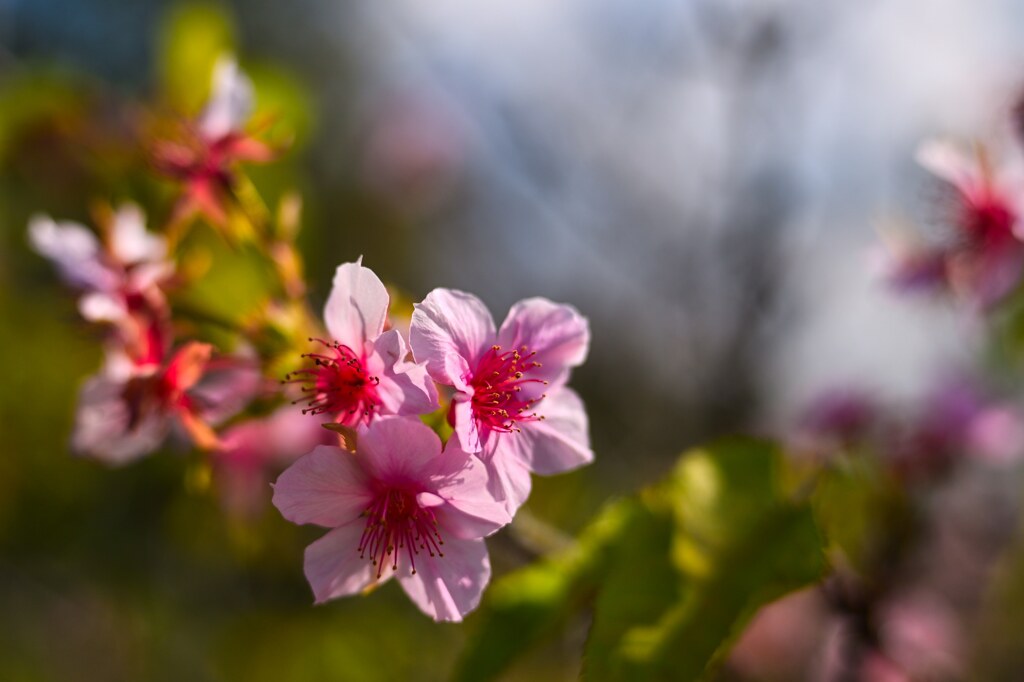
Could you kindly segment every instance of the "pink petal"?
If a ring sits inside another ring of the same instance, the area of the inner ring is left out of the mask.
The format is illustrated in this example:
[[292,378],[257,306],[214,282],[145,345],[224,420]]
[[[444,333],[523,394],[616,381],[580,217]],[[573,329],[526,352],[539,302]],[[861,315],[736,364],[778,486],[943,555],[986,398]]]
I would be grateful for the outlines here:
[[156,261],[141,263],[132,268],[128,275],[128,289],[135,291],[143,291],[155,286],[162,281],[170,278],[174,273],[174,266],[171,262]]
[[432,469],[431,463],[441,452],[441,441],[435,432],[415,417],[386,416],[375,420],[364,430],[360,431],[358,438],[358,455],[363,458],[363,464],[372,477],[387,483],[426,483]]
[[401,586],[410,598],[423,612],[437,621],[458,621],[478,606],[483,590],[490,579],[491,569],[486,546],[483,540],[446,539],[443,556],[423,558],[416,563],[417,572],[413,575],[408,566],[399,569]]
[[[488,472],[488,491],[505,506],[506,511],[510,516],[514,516],[519,507],[528,499],[532,484],[529,470],[518,455],[509,448],[493,447],[501,442],[485,443],[485,448],[491,446],[491,452],[482,457]],[[489,437],[494,438],[510,435],[494,433]]]
[[529,470],[542,475],[551,475],[571,470],[590,463],[594,457],[589,441],[587,412],[579,396],[569,388],[563,387],[550,394],[537,405],[537,412],[545,417],[542,421],[520,423],[521,433],[499,434],[498,447],[516,458]]
[[164,413],[155,413],[143,418],[133,429],[129,429],[130,416],[128,407],[123,399],[124,383],[104,375],[98,375],[87,380],[80,391],[75,427],[72,436],[72,449],[80,454],[91,457],[112,465],[123,465],[158,449],[168,433],[171,424]]
[[389,303],[389,296],[382,282],[371,270],[362,266],[361,259],[355,263],[342,264],[336,270],[331,291],[325,307],[324,318],[331,339],[347,346],[360,356],[366,342],[376,339],[384,330]]
[[916,159],[921,166],[938,177],[952,184],[966,196],[973,196],[981,181],[976,160],[967,155],[955,145],[947,141],[934,139],[923,142],[918,148],[916,155]]
[[427,492],[421,492],[416,495],[416,502],[421,508],[430,509],[444,505],[446,502],[443,498],[433,493]]
[[261,387],[262,377],[255,359],[246,357],[231,357],[212,360],[199,382],[190,392],[202,405],[201,414],[203,420],[216,425],[241,411],[255,398]]
[[254,163],[266,163],[274,159],[276,155],[274,148],[267,144],[247,135],[238,135],[232,139],[230,146],[225,152],[234,159],[240,161],[246,161]]
[[462,394],[456,394],[452,403],[452,408],[454,416],[454,431],[463,447],[467,452],[478,453],[482,451],[485,434],[481,433],[480,428],[472,412],[472,407],[469,396]]
[[452,437],[447,444],[444,451],[437,459],[437,493],[447,504],[437,511],[439,522],[443,528],[457,537],[465,539],[480,538],[490,535],[511,521],[511,517],[503,501],[496,499],[493,491],[489,490],[487,469],[482,461],[461,449],[457,437]]
[[323,428],[318,420],[302,413],[298,407],[287,405],[278,409],[268,418],[247,420],[225,431],[221,439],[225,449],[219,455],[221,459],[249,461],[260,467],[272,463],[289,464],[299,457],[310,452],[318,445],[337,445],[337,436]]
[[356,520],[373,499],[366,475],[355,456],[337,447],[322,445],[299,459],[282,474],[274,485],[273,503],[285,518],[297,524],[311,523],[328,527],[339,526]]
[[1024,267],[1024,245],[1016,241],[994,246],[987,246],[975,251],[957,253],[950,261],[950,278],[955,289],[971,302],[981,309],[987,309],[1007,295],[1019,284],[1021,272]]
[[1024,421],[1016,410],[1008,406],[996,405],[983,410],[972,419],[967,436],[969,445],[979,458],[997,464],[1011,464],[1019,460],[1024,452]]
[[547,380],[554,384],[565,381],[568,368],[581,364],[585,359],[589,349],[590,333],[587,319],[571,306],[564,304],[557,304],[545,298],[531,298],[520,301],[511,308],[499,331],[497,343],[504,349],[517,349],[525,346],[536,353],[534,360],[541,363],[541,367],[530,370],[528,377]]
[[495,330],[493,319],[483,303],[473,295],[455,290],[438,288],[429,293],[422,303],[416,304],[410,328],[410,344],[417,362],[425,363],[431,376],[440,383],[462,389],[467,387],[467,380],[481,353],[494,342]]
[[119,277],[100,261],[100,243],[92,232],[80,224],[69,221],[58,223],[46,216],[34,216],[29,222],[29,241],[36,252],[54,262],[64,280],[73,286],[102,290],[109,290],[117,286]]
[[435,384],[429,377],[424,366],[406,362],[407,349],[399,331],[394,329],[384,333],[372,342],[372,350],[367,362],[367,368],[370,374],[379,377],[377,392],[383,404],[382,414],[415,415],[426,414],[437,410],[439,406]]
[[337,445],[337,435],[323,428],[318,420],[302,413],[300,409],[294,406],[288,405],[277,410],[269,419],[267,425],[269,433],[263,445],[266,458],[283,463],[289,463],[299,456],[309,452],[319,445]]
[[[315,603],[320,604],[331,599],[360,592],[376,580],[376,568],[368,558],[360,558],[359,544],[365,525],[358,519],[334,529],[307,547],[305,554],[304,569],[305,575],[315,595]],[[381,581],[385,580],[390,576],[386,574]]]

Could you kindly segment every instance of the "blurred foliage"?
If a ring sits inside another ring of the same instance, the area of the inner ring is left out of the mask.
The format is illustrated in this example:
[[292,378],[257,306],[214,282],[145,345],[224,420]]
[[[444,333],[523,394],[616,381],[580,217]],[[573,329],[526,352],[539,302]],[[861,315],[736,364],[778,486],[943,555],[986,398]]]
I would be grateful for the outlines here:
[[497,580],[485,597],[474,633],[460,659],[456,680],[493,679],[526,650],[566,621],[571,612],[592,607],[593,621],[585,652],[583,678],[595,680],[700,679],[713,674],[742,628],[759,607],[788,592],[817,581],[825,571],[824,546],[808,503],[794,498],[784,484],[785,458],[776,447],[753,440],[727,440],[682,455],[678,467],[663,481],[605,508],[570,549]]

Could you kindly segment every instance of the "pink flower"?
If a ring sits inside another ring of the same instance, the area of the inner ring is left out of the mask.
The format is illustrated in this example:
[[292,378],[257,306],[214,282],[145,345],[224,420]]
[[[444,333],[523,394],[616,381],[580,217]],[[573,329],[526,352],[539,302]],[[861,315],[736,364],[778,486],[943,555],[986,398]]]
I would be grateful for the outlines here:
[[113,324],[121,336],[121,343],[136,362],[159,362],[165,350],[161,343],[166,331],[167,306],[160,286],[173,275],[173,264],[166,260],[166,244],[163,238],[146,232],[143,212],[136,206],[126,203],[114,213],[101,241],[88,228],[73,222],[56,222],[45,216],[35,216],[29,224],[29,239],[35,250],[55,263],[63,279],[72,286],[82,290],[78,311],[89,321]]
[[463,450],[454,437],[442,452],[440,439],[430,428],[413,418],[389,417],[378,419],[360,431],[355,454],[336,447],[319,446],[283,472],[274,486],[273,502],[287,520],[301,524],[311,523],[334,529],[305,550],[305,573],[318,603],[359,592],[396,576],[405,592],[422,611],[436,620],[458,621],[477,606],[491,571],[484,538],[510,521],[509,515],[487,490],[487,475],[481,462]]
[[882,646],[889,660],[907,673],[903,679],[912,680],[940,680],[963,679],[966,654],[965,638],[954,612],[934,595],[923,592],[898,595],[878,608],[879,633]]
[[491,487],[512,514],[529,496],[531,472],[550,474],[571,470],[592,461],[586,412],[578,394],[565,386],[571,368],[584,362],[589,346],[589,328],[586,320],[574,308],[541,298],[526,299],[514,305],[498,331],[484,303],[468,293],[446,289],[435,289],[414,310],[409,339],[416,359],[424,363],[433,380],[455,389],[449,418],[467,451],[479,454],[491,471]]
[[789,448],[795,456],[825,460],[862,443],[876,430],[882,410],[875,398],[868,392],[852,387],[837,387],[819,393],[811,403],[805,407],[796,424],[787,437]]
[[174,425],[179,425],[200,448],[211,449],[218,447],[219,441],[211,425],[242,409],[255,392],[259,381],[258,373],[243,360],[211,360],[212,348],[209,344],[190,342],[183,345],[162,364],[138,364],[119,352],[109,352],[106,364],[100,373],[86,381],[81,390],[72,446],[76,452],[116,465],[127,463],[158,448]]
[[324,319],[331,341],[317,340],[323,347],[322,351],[303,356],[313,360],[313,366],[293,372],[285,381],[300,384],[307,397],[306,413],[330,415],[335,422],[351,427],[369,422],[377,415],[415,415],[428,413],[438,409],[436,389],[422,366],[406,360],[408,353],[405,341],[396,329],[385,330],[390,299],[385,287],[371,270],[362,266],[361,259],[355,263],[347,263],[338,267],[324,313]]
[[950,218],[956,234],[946,249],[946,275],[953,289],[984,307],[996,302],[1018,285],[1024,266],[1024,246],[1019,235],[1024,185],[1024,170],[1017,165],[1004,164],[995,168],[980,146],[975,156],[968,155],[949,143],[932,140],[920,146],[917,157],[922,166],[951,185],[956,192],[956,210]]
[[899,433],[890,447],[890,455],[897,470],[904,476],[929,476],[944,472],[950,467],[969,457],[995,465],[1004,465],[1019,461],[1024,454],[1024,417],[1018,408],[1010,403],[985,394],[975,382],[962,378],[954,378],[937,386],[926,398],[920,412],[903,433]]
[[182,220],[195,213],[202,214],[215,225],[222,226],[228,222],[228,211],[233,200],[235,183],[234,166],[240,162],[263,163],[270,161],[276,154],[271,147],[242,131],[252,112],[254,99],[252,84],[232,58],[223,58],[215,65],[211,98],[197,121],[196,128],[181,142],[161,141],[153,149],[154,163],[158,170],[182,183],[184,192],[175,209],[174,221]]
[[174,267],[167,259],[167,245],[163,238],[146,231],[144,214],[135,204],[125,204],[113,214],[109,225],[104,225],[103,240],[99,241],[91,230],[77,222],[67,221],[56,222],[47,216],[35,216],[29,223],[29,241],[37,252],[54,262],[64,281],[85,293],[78,307],[84,317],[94,322],[118,322],[144,301],[137,300],[153,297],[158,291],[159,285],[173,273]]
[[271,475],[275,474],[318,445],[337,444],[338,437],[290,405],[277,410],[266,418],[246,421],[225,431],[220,438],[220,446],[213,456],[214,475],[222,503],[229,512],[237,516],[252,518],[260,513],[267,502]]

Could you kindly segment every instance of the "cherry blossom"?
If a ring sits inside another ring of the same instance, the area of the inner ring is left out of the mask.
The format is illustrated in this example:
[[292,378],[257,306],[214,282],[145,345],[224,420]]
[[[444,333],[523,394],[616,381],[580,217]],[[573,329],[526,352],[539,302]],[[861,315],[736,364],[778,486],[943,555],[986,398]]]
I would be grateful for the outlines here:
[[228,222],[228,213],[234,197],[235,167],[240,162],[265,163],[273,159],[275,152],[270,146],[244,131],[254,106],[253,82],[239,69],[233,58],[223,57],[215,64],[211,97],[196,123],[180,141],[160,141],[153,149],[154,163],[158,170],[183,184],[182,195],[175,210],[175,221],[182,220],[197,212],[216,225],[223,226]]
[[[981,146],[973,156],[946,141],[930,140],[919,148],[917,157],[922,166],[950,185],[955,190],[954,209],[949,216],[954,232],[952,240],[945,247],[945,275],[953,289],[982,307],[989,306],[1010,292],[1019,282],[1024,266],[1024,244],[1019,237],[1024,184],[1024,168],[1015,163],[994,164]],[[925,272],[932,272],[936,269],[934,253],[920,262]]]
[[86,381],[81,389],[75,427],[72,437],[72,448],[80,454],[116,465],[127,463],[151,452],[161,445],[173,426],[179,426],[198,447],[205,449],[215,449],[221,444],[212,426],[242,409],[255,393],[259,383],[258,372],[248,361],[234,358],[212,359],[212,345],[193,341],[184,344],[160,364],[135,362],[118,349],[108,351],[107,360],[100,372]]
[[274,484],[273,502],[285,518],[297,524],[315,524],[333,529],[306,549],[304,569],[317,603],[360,592],[396,576],[404,591],[423,612],[436,620],[457,621],[476,607],[490,576],[490,564],[484,538],[511,521],[507,512],[488,490],[485,466],[461,447],[454,437],[442,451],[441,441],[431,429],[414,418],[383,417],[360,429],[355,453],[331,446],[319,446],[293,464]]
[[143,212],[134,204],[125,204],[114,212],[101,240],[85,226],[69,221],[57,222],[46,216],[36,216],[29,223],[29,240],[35,250],[52,261],[65,281],[82,292],[78,307],[83,317],[89,321],[113,324],[118,331],[122,347],[138,364],[160,362],[166,349],[162,344],[166,331],[167,305],[161,287],[174,274],[174,265],[167,260],[167,248],[164,238],[147,232]]
[[307,396],[305,412],[316,415],[326,414],[336,422],[350,427],[369,422],[377,415],[414,415],[432,412],[438,408],[436,389],[428,376],[425,368],[407,360],[408,350],[405,341],[397,329],[385,330],[390,299],[387,290],[373,271],[363,266],[360,261],[343,264],[337,268],[331,291],[324,310],[324,320],[330,340],[314,339],[321,348],[303,356],[312,361],[312,366],[298,370],[286,377],[286,381],[300,385]]
[[589,346],[589,324],[574,308],[541,298],[526,299],[514,305],[498,330],[484,304],[472,294],[448,289],[434,289],[414,310],[409,339],[416,361],[424,362],[433,380],[455,389],[448,418],[466,449],[481,456],[491,472],[491,487],[512,513],[527,499],[531,488],[530,472],[547,475],[571,470],[592,461],[586,411],[578,395],[565,385],[572,368],[584,362]]

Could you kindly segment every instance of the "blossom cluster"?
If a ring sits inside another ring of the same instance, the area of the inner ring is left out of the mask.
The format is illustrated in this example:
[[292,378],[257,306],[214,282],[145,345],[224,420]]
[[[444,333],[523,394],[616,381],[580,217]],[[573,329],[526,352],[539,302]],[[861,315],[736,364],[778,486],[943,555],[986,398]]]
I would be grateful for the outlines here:
[[[499,330],[480,299],[458,290],[436,289],[414,308],[407,342],[388,320],[389,293],[374,273],[357,262],[340,265],[323,315],[329,338],[314,341],[321,348],[307,355],[312,364],[293,373],[288,381],[297,383],[305,394],[306,413],[328,419],[344,434],[343,446],[320,446],[294,463],[275,483],[273,502],[288,520],[330,527],[331,531],[306,550],[305,570],[318,602],[359,592],[395,577],[412,600],[426,613],[440,620],[457,620],[476,606],[491,571],[483,539],[509,522],[530,492],[530,473],[551,474],[573,469],[591,461],[586,412],[578,396],[565,385],[571,368],[584,360],[589,343],[588,322],[572,308],[535,297],[514,305]],[[443,446],[437,434],[416,417],[439,409],[437,384],[450,395],[447,417],[453,432]]]
[[909,482],[927,481],[944,476],[966,460],[997,466],[1009,465],[1024,458],[1024,411],[1010,399],[992,395],[973,380],[961,376],[937,383],[909,413],[905,413],[866,391],[853,388],[836,389],[822,394],[805,412],[788,439],[793,452],[804,457],[831,459],[838,453],[876,455],[885,468],[900,479]]
[[[410,320],[395,319],[390,310],[390,293],[378,276],[358,259],[338,265],[320,323],[305,301],[293,230],[263,226],[240,194],[241,164],[270,162],[279,151],[247,128],[254,102],[254,86],[231,59],[215,67],[211,99],[197,117],[180,123],[176,135],[147,142],[152,167],[178,190],[162,230],[149,232],[142,209],[131,203],[98,216],[96,229],[39,215],[30,222],[29,239],[36,251],[52,261],[67,284],[77,291],[80,315],[103,330],[105,352],[102,367],[80,389],[72,450],[111,465],[123,465],[156,451],[173,439],[206,454],[228,509],[254,514],[268,497],[287,520],[331,529],[305,551],[305,573],[318,602],[364,591],[395,577],[412,600],[435,620],[459,620],[477,605],[491,572],[484,538],[510,522],[531,491],[531,474],[557,474],[592,461],[584,403],[567,384],[572,369],[585,361],[589,345],[588,321],[571,306],[531,297],[515,304],[499,327],[481,300],[468,293],[439,287],[416,304]],[[182,235],[196,222],[207,224],[237,247],[238,220],[249,221],[253,243],[275,267],[282,299],[267,301],[261,318],[210,339],[197,333],[175,295],[194,276],[182,262]],[[261,343],[271,326],[286,346],[271,353]],[[291,372],[274,375],[283,362]]]

